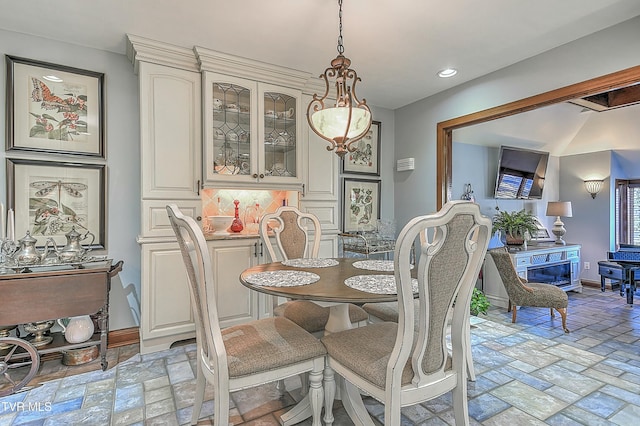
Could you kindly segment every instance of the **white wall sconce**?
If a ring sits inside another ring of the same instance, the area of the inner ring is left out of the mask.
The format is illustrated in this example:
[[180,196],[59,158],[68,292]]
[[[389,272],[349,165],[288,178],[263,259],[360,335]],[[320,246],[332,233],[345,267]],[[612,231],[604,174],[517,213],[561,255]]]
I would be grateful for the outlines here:
[[597,180],[593,179],[595,180],[585,180],[584,183],[586,189],[593,199],[595,199],[597,194],[600,192],[603,186],[603,180]]

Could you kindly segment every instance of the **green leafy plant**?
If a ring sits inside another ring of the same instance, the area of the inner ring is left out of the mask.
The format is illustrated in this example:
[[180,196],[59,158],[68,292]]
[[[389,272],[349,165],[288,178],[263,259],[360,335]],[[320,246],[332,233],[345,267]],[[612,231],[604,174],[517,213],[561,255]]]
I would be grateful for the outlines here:
[[490,306],[490,303],[485,294],[480,290],[474,287],[473,291],[470,306],[470,313],[475,316],[482,314],[486,315],[488,310]]
[[537,230],[536,219],[532,213],[527,212],[524,210],[510,212],[504,211],[500,211],[493,219],[493,233],[499,230],[508,236],[512,237],[515,239],[524,241],[527,232],[530,236],[536,234]]

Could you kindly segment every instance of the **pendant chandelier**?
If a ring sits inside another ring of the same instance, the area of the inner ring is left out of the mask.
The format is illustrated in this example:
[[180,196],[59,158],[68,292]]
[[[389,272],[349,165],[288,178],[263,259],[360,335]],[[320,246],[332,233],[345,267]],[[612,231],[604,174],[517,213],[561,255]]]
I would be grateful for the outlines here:
[[[316,134],[330,143],[326,150],[331,151],[335,149],[335,153],[342,158],[346,153],[355,151],[356,147],[351,145],[366,136],[372,122],[371,112],[364,98],[361,102],[357,97],[355,90],[356,83],[361,80],[357,75],[356,71],[350,68],[351,61],[343,55],[344,51],[342,32],[342,0],[338,0],[339,10],[339,33],[337,49],[338,55],[320,77],[325,80],[325,93],[321,98],[315,93],[307,109],[307,117],[310,127]],[[335,106],[324,105],[328,100],[330,88],[329,80],[335,78]]]

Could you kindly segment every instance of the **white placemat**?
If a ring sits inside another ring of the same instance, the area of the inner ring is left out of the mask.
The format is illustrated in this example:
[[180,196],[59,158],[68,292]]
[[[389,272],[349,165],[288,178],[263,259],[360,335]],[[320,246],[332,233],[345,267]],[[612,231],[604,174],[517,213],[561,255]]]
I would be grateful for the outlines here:
[[298,271],[284,270],[282,271],[270,271],[260,272],[246,276],[245,279],[248,283],[261,286],[280,287],[290,287],[311,284],[319,280],[321,278],[316,274],[304,271]]
[[297,258],[284,261],[280,262],[286,266],[304,268],[320,268],[337,266],[339,263],[336,259],[321,258]]
[[[352,288],[365,292],[379,294],[397,294],[397,289],[394,275],[357,275],[349,278],[344,281],[344,284]],[[418,292],[418,283],[417,279],[412,279],[412,285],[414,294]]]
[[[389,272],[394,271],[394,260],[363,260],[354,262],[353,265],[355,268],[374,271]],[[411,269],[413,269],[414,265],[411,265]]]

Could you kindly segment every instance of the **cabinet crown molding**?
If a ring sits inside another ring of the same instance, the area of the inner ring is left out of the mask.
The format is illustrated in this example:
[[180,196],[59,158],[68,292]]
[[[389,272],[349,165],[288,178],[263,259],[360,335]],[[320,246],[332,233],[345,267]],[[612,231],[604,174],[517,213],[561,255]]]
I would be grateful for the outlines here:
[[209,71],[269,83],[301,90],[303,89],[311,77],[310,73],[237,56],[212,50],[199,46],[195,46],[193,50],[200,66],[200,71]]
[[138,65],[140,61],[153,63],[191,71],[199,72],[199,67],[198,62],[192,49],[182,47],[130,34],[127,34],[127,46],[126,53],[128,58],[134,66],[134,72],[138,74]]

